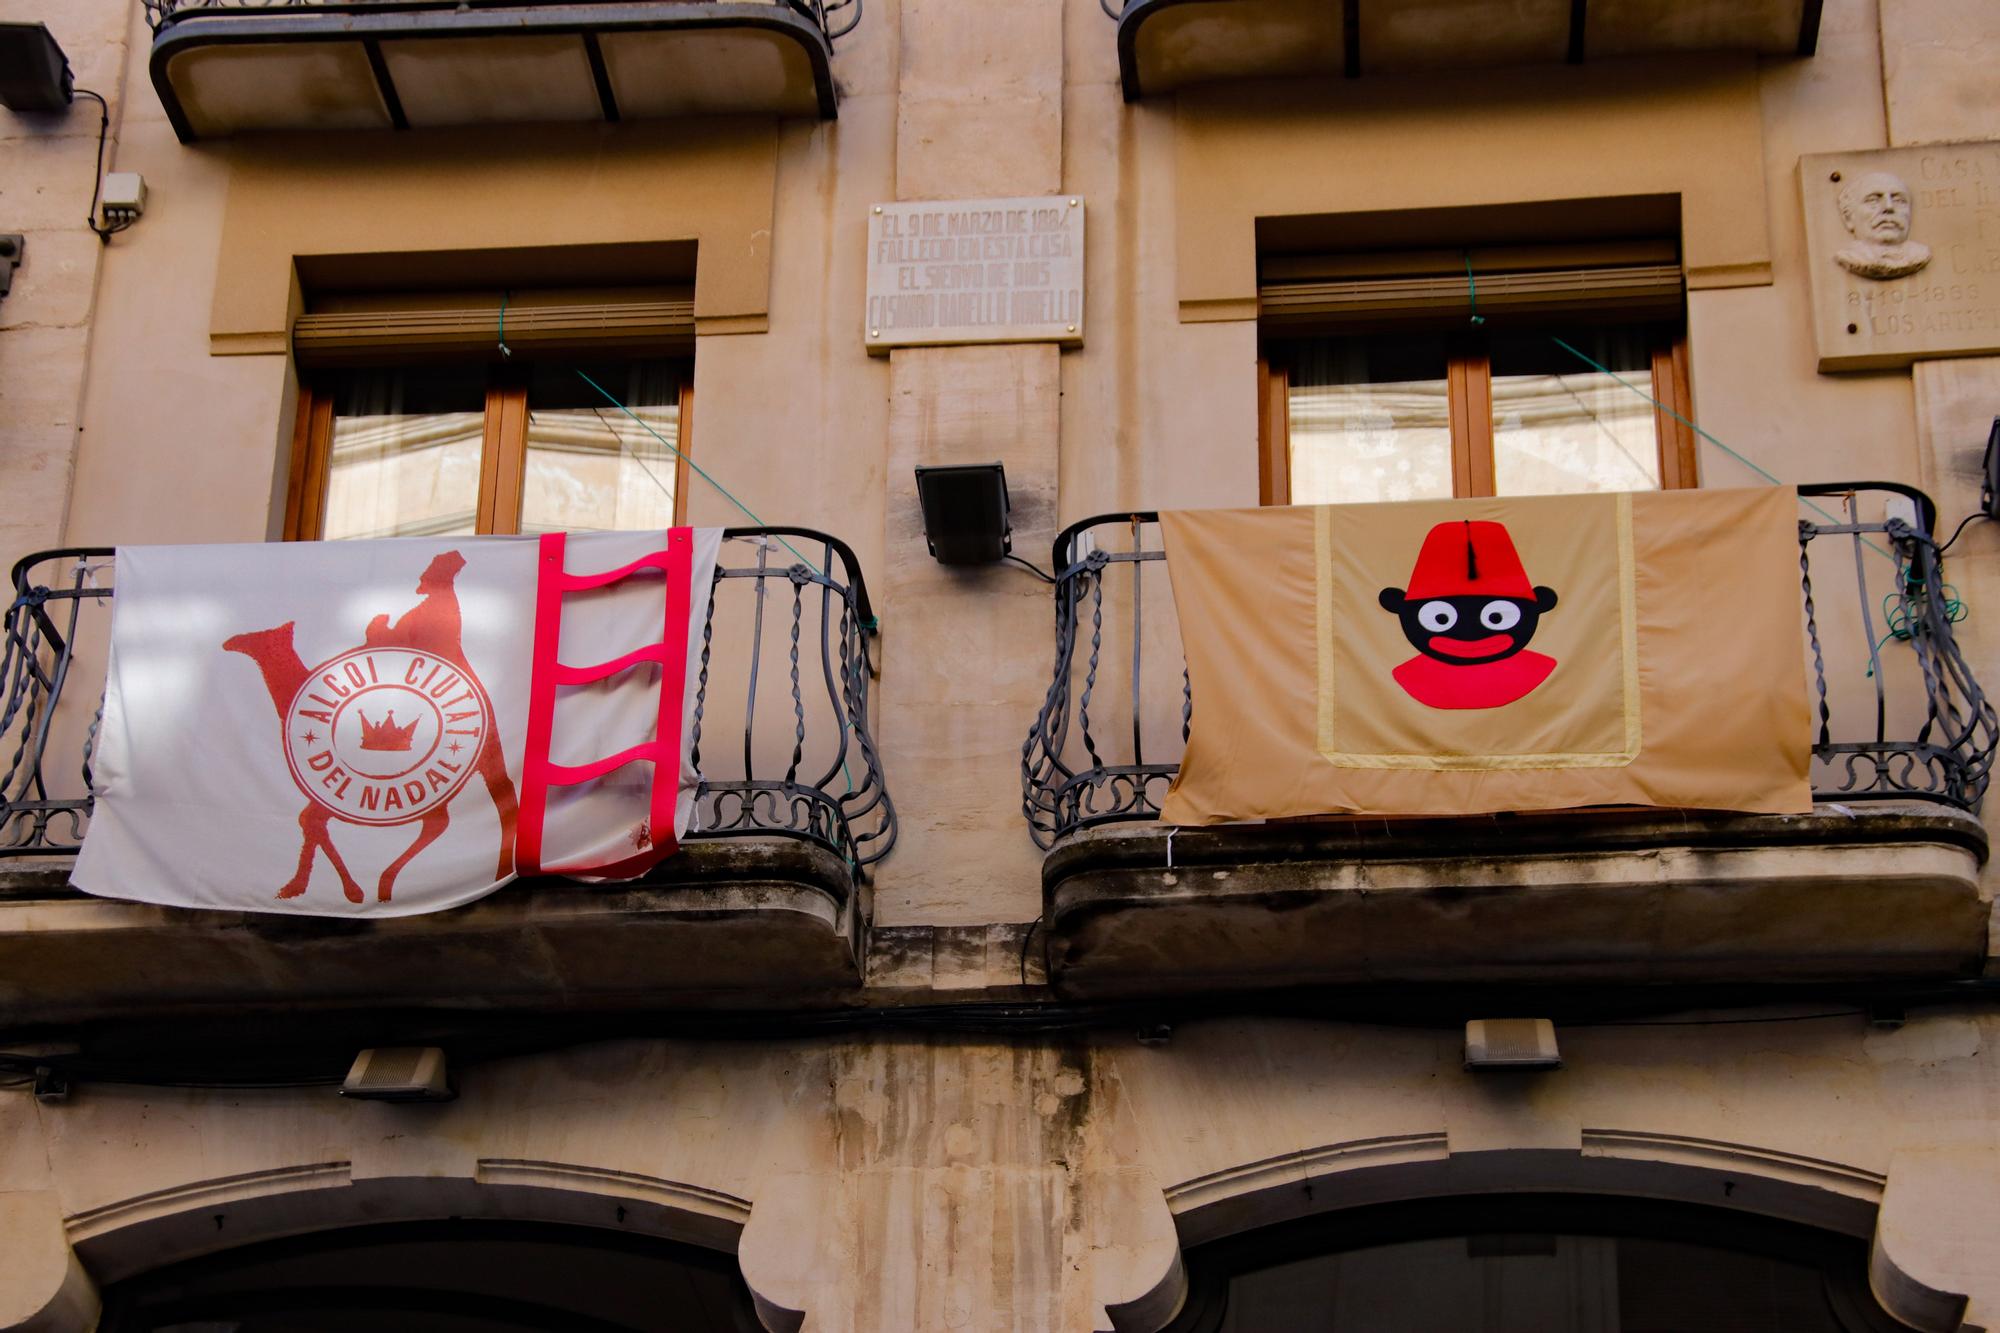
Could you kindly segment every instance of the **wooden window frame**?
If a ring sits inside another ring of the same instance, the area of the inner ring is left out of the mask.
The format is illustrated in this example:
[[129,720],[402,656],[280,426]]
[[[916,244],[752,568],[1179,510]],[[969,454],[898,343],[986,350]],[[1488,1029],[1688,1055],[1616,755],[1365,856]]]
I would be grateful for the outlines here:
[[[1490,358],[1484,348],[1471,341],[1457,341],[1448,347],[1446,380],[1449,403],[1454,498],[1490,497],[1496,495]],[[1660,407],[1654,411],[1662,490],[1695,488],[1699,485],[1697,439],[1691,424],[1693,413],[1686,334],[1679,332],[1655,344],[1651,358],[1651,394]],[[1260,502],[1265,505],[1290,505],[1289,369],[1281,360],[1267,355],[1258,361]]]
[[[526,378],[497,367],[489,375],[484,407],[484,429],[475,528],[479,535],[518,535],[525,486],[528,422]],[[284,541],[321,540],[324,528],[334,420],[332,392],[309,376],[302,376],[299,387],[285,514]],[[673,524],[684,524],[687,510],[688,452],[692,442],[693,391],[691,374],[684,376],[679,386]]]

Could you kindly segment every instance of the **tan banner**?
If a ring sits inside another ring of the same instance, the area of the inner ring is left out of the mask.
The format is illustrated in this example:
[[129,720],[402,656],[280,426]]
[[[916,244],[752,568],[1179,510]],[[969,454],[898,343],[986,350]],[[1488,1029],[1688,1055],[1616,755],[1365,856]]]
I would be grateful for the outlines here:
[[1167,823],[1204,824],[1336,813],[1449,814],[1643,804],[1777,813],[1809,810],[1810,728],[1800,603],[1795,490],[1763,488],[1164,513],[1164,540],[1191,678],[1195,716],[1181,771],[1163,806]]

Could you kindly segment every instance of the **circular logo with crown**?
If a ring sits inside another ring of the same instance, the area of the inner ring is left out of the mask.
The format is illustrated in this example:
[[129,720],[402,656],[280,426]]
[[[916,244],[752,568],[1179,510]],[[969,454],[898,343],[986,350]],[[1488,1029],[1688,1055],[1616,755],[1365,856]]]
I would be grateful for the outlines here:
[[466,782],[493,724],[492,706],[479,682],[462,666],[405,648],[362,648],[340,654],[311,671],[285,711],[286,754],[293,775],[303,792],[315,803],[341,819],[358,824],[391,825],[414,821],[450,801]]

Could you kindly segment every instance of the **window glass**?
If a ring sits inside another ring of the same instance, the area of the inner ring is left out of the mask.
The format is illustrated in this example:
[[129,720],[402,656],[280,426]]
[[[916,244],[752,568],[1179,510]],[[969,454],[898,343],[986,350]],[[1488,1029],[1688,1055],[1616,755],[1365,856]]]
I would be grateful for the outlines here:
[[1311,504],[1447,498],[1453,493],[1453,477],[1446,351],[1441,335],[1321,338],[1302,341],[1287,348],[1290,492],[1292,503]]
[[327,539],[471,534],[475,531],[484,430],[485,374],[481,367],[352,371],[337,376],[332,386],[333,416],[323,533]]
[[[1646,395],[1652,393],[1652,334],[1642,329],[1612,328],[1489,335],[1495,490],[1502,495],[1649,490],[1660,486],[1660,462],[1654,409]],[[1602,367],[1602,372],[1555,342],[1558,337]]]
[[663,529],[674,524],[680,417],[681,363],[655,361],[538,365],[530,371],[525,469],[520,527],[521,532]]

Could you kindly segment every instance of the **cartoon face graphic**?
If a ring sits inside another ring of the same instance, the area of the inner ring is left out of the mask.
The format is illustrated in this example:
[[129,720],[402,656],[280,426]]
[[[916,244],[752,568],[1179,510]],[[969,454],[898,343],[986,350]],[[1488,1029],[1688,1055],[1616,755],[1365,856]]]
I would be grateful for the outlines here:
[[1551,588],[1536,586],[1532,598],[1456,596],[1411,600],[1401,588],[1383,588],[1379,597],[1383,608],[1399,615],[1404,634],[1419,651],[1448,664],[1478,665],[1501,661],[1524,649],[1534,634],[1541,614],[1554,608],[1558,597]]
[[1555,659],[1526,649],[1544,615],[1556,608],[1558,597],[1554,589],[1530,584],[1506,526],[1487,520],[1438,523],[1426,536],[1407,588],[1385,587],[1378,596],[1382,608],[1398,616],[1403,633],[1420,655],[1398,666],[1392,674],[1410,696],[1429,707],[1451,709],[1497,707],[1526,696],[1544,682],[1557,665]]

